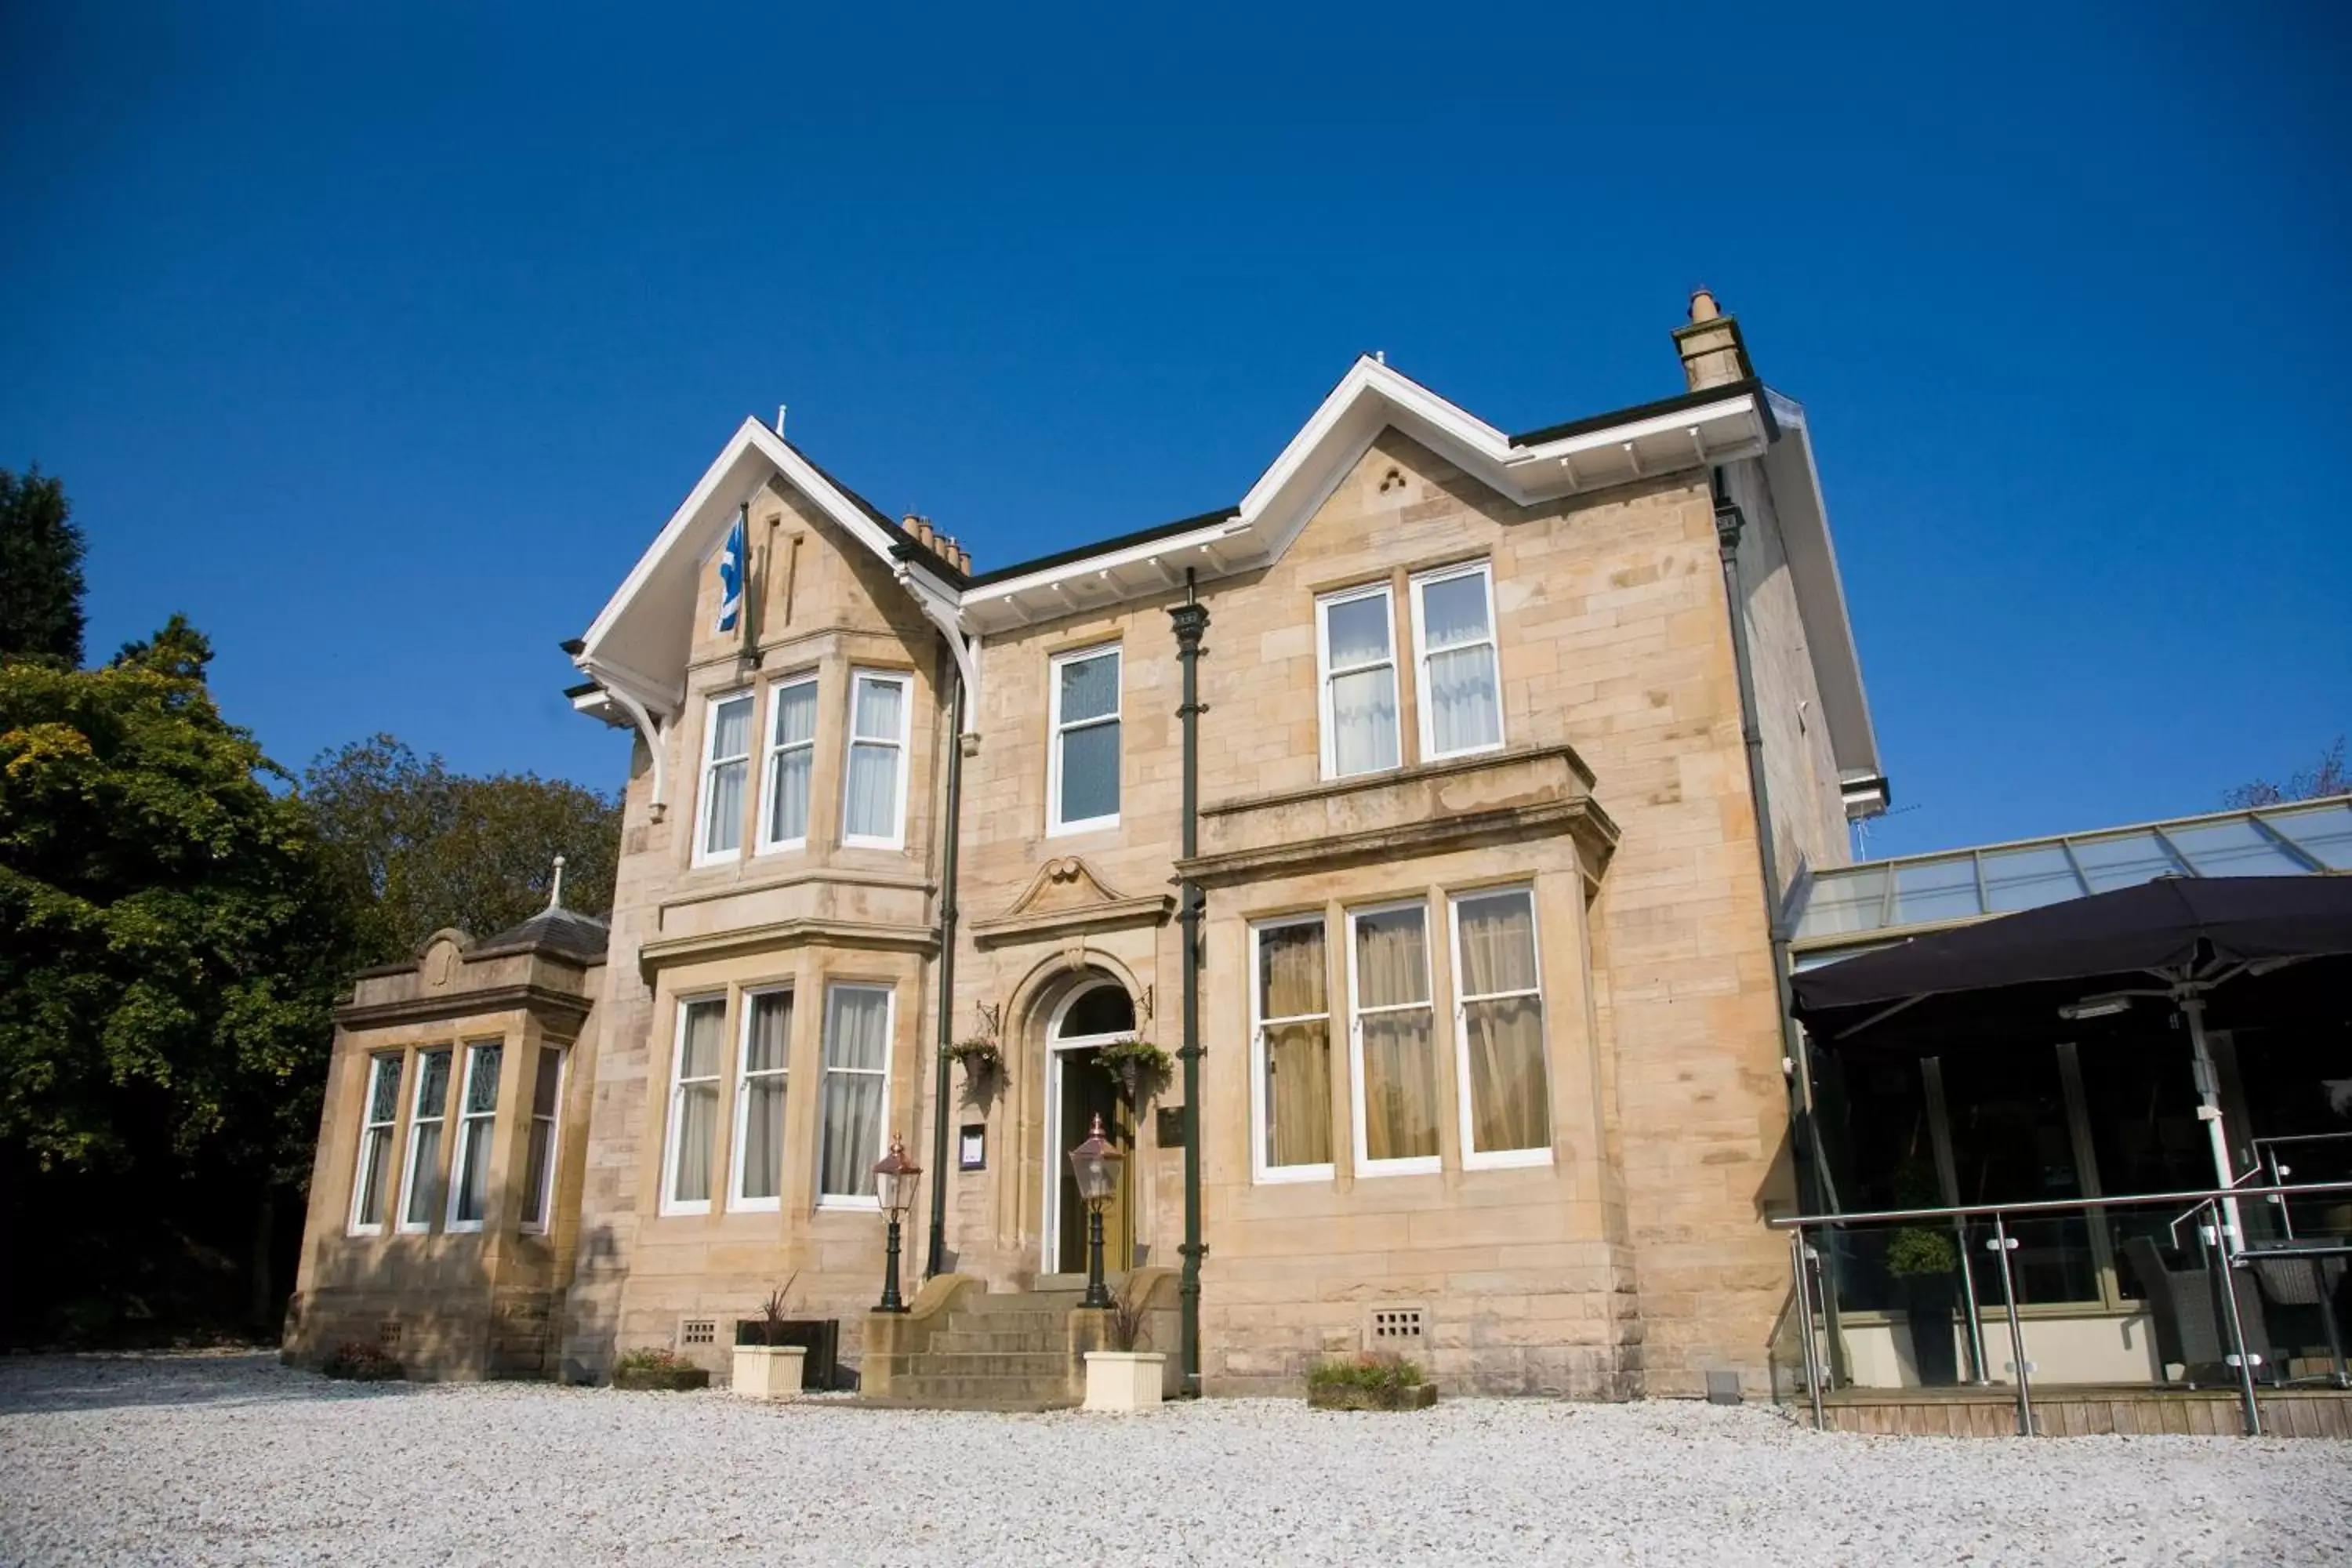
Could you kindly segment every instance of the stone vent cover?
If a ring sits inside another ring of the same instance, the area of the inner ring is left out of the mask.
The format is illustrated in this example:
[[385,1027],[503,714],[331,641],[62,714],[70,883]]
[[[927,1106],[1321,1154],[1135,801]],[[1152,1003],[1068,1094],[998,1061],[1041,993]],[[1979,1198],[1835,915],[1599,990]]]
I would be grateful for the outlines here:
[[1371,1348],[1394,1350],[1421,1344],[1425,1339],[1425,1308],[1414,1306],[1375,1308],[1370,1313],[1368,1338]]
[[707,1345],[714,1344],[716,1340],[716,1320],[707,1319],[681,1319],[679,1329],[679,1342],[682,1346]]
[[378,1337],[380,1346],[386,1349],[394,1349],[400,1344],[402,1337],[402,1326],[397,1321],[384,1321],[380,1324]]

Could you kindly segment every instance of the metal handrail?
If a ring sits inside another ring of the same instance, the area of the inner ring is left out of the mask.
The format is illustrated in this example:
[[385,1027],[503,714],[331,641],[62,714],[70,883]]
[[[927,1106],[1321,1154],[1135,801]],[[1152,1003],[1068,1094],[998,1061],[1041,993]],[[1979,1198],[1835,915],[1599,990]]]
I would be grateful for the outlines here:
[[2011,1203],[1768,1217],[1767,1224],[1772,1228],[1820,1227],[1855,1223],[2009,1215],[2180,1203],[2195,1205],[2232,1197],[2261,1196],[2274,1194],[2298,1195],[2337,1191],[2352,1193],[2352,1180],[2328,1183],[2170,1192],[2144,1194],[2090,1196],[2062,1200],[2033,1200]]

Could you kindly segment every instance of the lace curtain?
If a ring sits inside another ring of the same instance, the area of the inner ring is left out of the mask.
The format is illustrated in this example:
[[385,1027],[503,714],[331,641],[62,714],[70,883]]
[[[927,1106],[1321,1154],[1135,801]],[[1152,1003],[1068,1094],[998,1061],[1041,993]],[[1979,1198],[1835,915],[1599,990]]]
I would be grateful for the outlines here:
[[724,1004],[715,998],[687,1004],[681,1030],[677,1078],[673,1104],[676,1131],[671,1199],[679,1204],[707,1203],[709,1199],[718,1113],[724,1012]]
[[1486,577],[1483,572],[1423,584],[1421,591],[1422,640],[1426,654],[1424,690],[1433,752],[1440,755],[1496,744],[1501,737],[1496,658],[1488,620]]
[[1325,613],[1328,668],[1330,671],[1331,748],[1334,773],[1342,776],[1394,767],[1400,762],[1396,671],[1391,653],[1391,597],[1384,593],[1328,605]]
[[854,837],[891,839],[898,834],[900,811],[898,796],[898,773],[901,737],[904,733],[905,687],[900,682],[861,676],[856,679],[853,733],[846,783],[845,833]]
[[792,1015],[792,995],[788,991],[752,995],[744,1048],[742,1130],[739,1195],[752,1200],[780,1196],[786,1084],[785,1071]]
[[748,695],[716,704],[712,713],[703,846],[706,855],[733,851],[740,847],[744,810],[744,785],[749,756],[752,700]]
[[862,1197],[873,1194],[871,1166],[882,1154],[882,1118],[890,993],[876,987],[838,985],[830,990],[825,1033],[819,1193],[825,1197]]
[[817,684],[812,680],[777,688],[774,696],[772,754],[768,837],[772,842],[798,841],[806,837],[817,708]]

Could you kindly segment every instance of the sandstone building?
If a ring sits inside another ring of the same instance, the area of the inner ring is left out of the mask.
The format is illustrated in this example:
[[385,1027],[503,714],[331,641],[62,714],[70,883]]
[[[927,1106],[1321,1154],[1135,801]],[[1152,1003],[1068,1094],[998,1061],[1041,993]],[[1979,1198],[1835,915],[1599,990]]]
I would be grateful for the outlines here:
[[[610,931],[560,910],[480,944],[444,932],[412,964],[362,977],[337,1034],[289,1354],[393,1334],[418,1373],[600,1377],[623,1349],[672,1345],[717,1367],[737,1321],[789,1278],[796,1316],[839,1320],[841,1360],[891,1373],[872,1336],[884,1242],[869,1171],[895,1133],[926,1166],[908,1247],[927,1302],[969,1289],[1052,1294],[1083,1261],[1066,1152],[1100,1113],[1131,1155],[1108,1218],[1114,1270],[1197,1270],[1197,1327],[1162,1330],[1206,1393],[1286,1391],[1323,1354],[1378,1343],[1408,1350],[1450,1388],[1607,1397],[1699,1393],[1714,1373],[1759,1394],[1788,1286],[1787,1247],[1762,1221],[1797,1202],[1775,911],[1805,872],[1847,860],[1847,820],[1885,798],[1802,409],[1755,377],[1738,326],[1702,292],[1676,338],[1685,386],[1663,401],[1509,436],[1380,362],[1359,360],[1235,506],[1013,565],[984,569],[922,520],[885,516],[757,421],[740,428],[577,644],[575,707],[635,734]],[[1129,1092],[1101,1053],[1136,1039],[1179,1057],[1185,1041],[1187,899],[1197,900],[1196,1056]],[[1187,640],[1196,647],[1195,744],[1185,746]]]

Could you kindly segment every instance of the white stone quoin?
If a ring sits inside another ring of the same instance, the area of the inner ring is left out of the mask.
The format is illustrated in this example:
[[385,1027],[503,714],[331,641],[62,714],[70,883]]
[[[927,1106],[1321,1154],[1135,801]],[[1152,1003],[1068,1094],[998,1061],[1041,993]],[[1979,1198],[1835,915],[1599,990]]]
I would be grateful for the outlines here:
[[1086,1394],[1083,1408],[1089,1411],[1127,1412],[1156,1406],[1161,1403],[1166,1355],[1162,1352],[1093,1351],[1086,1352]]
[[731,1392],[739,1396],[772,1400],[795,1398],[803,1392],[805,1348],[798,1346],[737,1345],[733,1352]]

